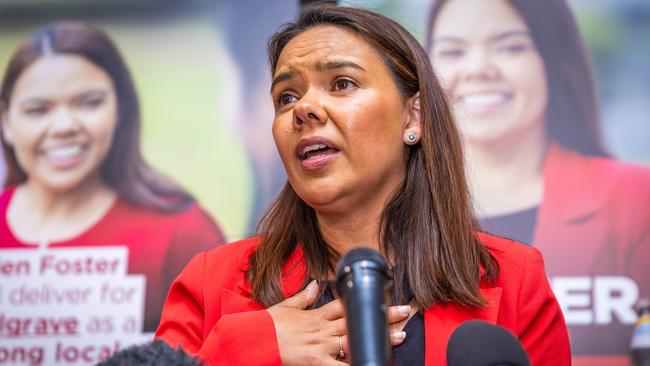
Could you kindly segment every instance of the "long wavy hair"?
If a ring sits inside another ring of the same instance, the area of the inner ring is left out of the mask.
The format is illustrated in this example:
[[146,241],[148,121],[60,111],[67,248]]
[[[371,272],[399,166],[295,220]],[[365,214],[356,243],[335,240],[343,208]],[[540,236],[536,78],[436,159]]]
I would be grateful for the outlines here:
[[[506,0],[523,19],[529,29],[533,41],[544,62],[549,97],[545,112],[546,122],[546,130],[550,139],[569,149],[588,155],[599,156],[610,156],[604,145],[595,83],[591,64],[574,17],[565,0]],[[433,44],[432,33],[441,10],[449,0],[435,0],[432,5],[429,14],[427,38],[426,44],[427,50],[431,51]]]
[[[118,120],[116,124],[112,146],[100,167],[100,176],[106,184],[116,190],[121,197],[135,204],[167,212],[175,212],[185,209],[195,201],[191,196],[168,178],[157,172],[144,161],[140,151],[140,137],[141,121],[138,99],[130,73],[119,52],[111,40],[103,31],[87,23],[65,21],[48,25],[34,33],[19,45],[12,55],[5,72],[0,91],[0,111],[6,111],[10,106],[12,93],[16,82],[24,70],[40,58],[50,54],[68,54],[81,56],[106,72],[111,79],[117,95]],[[4,187],[19,185],[27,181],[28,177],[17,161],[13,148],[2,135],[2,146],[7,169]]]
[[[365,10],[327,5],[317,5],[305,9],[294,22],[285,25],[270,38],[268,49],[271,71],[274,75],[280,54],[289,41],[306,30],[317,26],[332,25],[357,34],[377,51],[390,71],[404,100],[420,92],[422,133],[420,143],[407,148],[405,179],[385,205],[380,226],[381,250],[394,258],[394,272],[398,301],[408,301],[408,293],[413,294],[415,303],[423,309],[437,303],[455,302],[472,308],[487,305],[479,290],[481,279],[480,265],[484,267],[486,280],[493,280],[498,274],[499,268],[494,258],[476,237],[477,225],[472,213],[468,189],[465,179],[460,138],[449,106],[442,89],[434,74],[425,51],[411,34],[392,20]],[[325,279],[341,253],[335,253],[324,240],[318,226],[315,211],[298,196],[288,182],[260,223],[261,243],[250,257],[248,275],[254,300],[269,307],[283,299],[280,281],[283,266],[298,244],[302,245],[309,278]]]

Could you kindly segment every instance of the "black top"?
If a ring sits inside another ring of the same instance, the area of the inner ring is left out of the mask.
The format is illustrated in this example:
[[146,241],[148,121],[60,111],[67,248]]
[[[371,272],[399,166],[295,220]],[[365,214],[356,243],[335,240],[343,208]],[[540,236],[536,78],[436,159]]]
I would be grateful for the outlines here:
[[[393,347],[394,361],[394,365],[399,366],[424,365],[425,361],[424,357],[425,343],[424,318],[422,312],[418,311],[414,316],[410,318],[403,329],[406,333],[406,338],[400,345]],[[335,299],[333,289],[335,285],[334,281],[322,281],[325,286],[322,294],[312,308],[317,308],[326,304]],[[393,294],[393,304],[397,304],[395,300],[395,294]],[[408,302],[412,299],[411,295]]]
[[539,207],[537,206],[532,208],[515,212],[511,214],[483,218],[479,220],[481,229],[494,235],[501,237],[506,237],[527,245],[530,245],[532,241],[538,213]]

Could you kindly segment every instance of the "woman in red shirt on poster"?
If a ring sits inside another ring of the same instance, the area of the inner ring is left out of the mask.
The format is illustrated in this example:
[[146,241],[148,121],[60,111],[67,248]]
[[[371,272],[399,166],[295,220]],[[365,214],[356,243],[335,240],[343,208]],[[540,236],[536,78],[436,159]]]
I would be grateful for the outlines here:
[[470,319],[481,319],[506,328],[518,337],[534,365],[565,366],[570,364],[570,347],[562,313],[547,281],[541,256],[536,249],[478,232],[465,180],[461,145],[452,114],[425,52],[414,37],[396,23],[377,14],[359,9],[323,5],[309,8],[270,38],[269,49],[272,77],[271,93],[275,108],[273,135],[289,180],[261,223],[260,236],[236,242],[196,256],[173,283],[156,336],[174,346],[179,346],[212,365],[344,365],[350,361],[343,305],[331,292],[335,266],[340,257],[359,245],[374,248],[385,256],[395,275],[394,305],[386,311],[396,365],[445,365],[448,339],[459,324]]
[[0,248],[34,248],[40,245],[52,247],[107,246],[127,246],[129,253],[128,272],[146,275],[145,331],[153,331],[157,326],[161,309],[170,284],[186,262],[197,252],[215,247],[223,242],[223,235],[217,225],[189,194],[145,163],[140,152],[140,117],[138,100],[130,74],[118,51],[106,34],[87,23],[61,22],[45,27],[20,44],[9,61],[3,80],[0,94],[2,141],[7,168],[4,191],[0,197]]

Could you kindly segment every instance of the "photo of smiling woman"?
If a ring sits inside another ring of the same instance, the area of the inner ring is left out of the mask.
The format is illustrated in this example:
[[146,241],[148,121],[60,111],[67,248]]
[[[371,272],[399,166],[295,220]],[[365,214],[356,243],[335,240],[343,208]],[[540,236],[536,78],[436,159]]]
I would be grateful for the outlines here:
[[448,339],[459,324],[470,319],[481,319],[506,328],[518,337],[534,365],[569,365],[570,359],[568,336],[562,314],[545,275],[542,257],[536,249],[477,232],[465,179],[461,144],[450,108],[432,70],[426,53],[411,34],[392,20],[366,10],[322,5],[308,8],[271,37],[268,47],[272,78],[271,95],[275,109],[272,133],[289,180],[261,222],[259,235],[195,256],[172,285],[156,337],[199,357],[211,365],[344,365],[350,362],[343,305],[332,293],[334,268],[339,258],[355,247],[365,246],[381,252],[393,268],[395,281],[394,305],[386,310],[396,365],[445,365]]
[[600,115],[590,63],[572,13],[564,0],[450,0],[434,2],[430,15],[428,48],[431,60],[452,102],[464,143],[469,185],[472,192],[474,211],[486,231],[533,245],[543,254],[547,270],[569,325],[573,352],[578,355],[626,355],[635,316],[633,307],[639,298],[650,295],[650,168],[617,161],[610,156],[602,143]]
[[0,94],[2,139],[7,169],[4,191],[0,197],[0,248],[77,247],[126,246],[129,252],[128,273],[146,274],[145,331],[153,331],[158,323],[161,309],[170,284],[182,267],[195,253],[212,248],[223,242],[222,233],[216,224],[197,204],[189,194],[145,163],[140,152],[140,117],[138,100],[130,74],[117,49],[105,33],[90,24],[71,22],[62,22],[47,26],[36,32],[18,46],[5,71]]

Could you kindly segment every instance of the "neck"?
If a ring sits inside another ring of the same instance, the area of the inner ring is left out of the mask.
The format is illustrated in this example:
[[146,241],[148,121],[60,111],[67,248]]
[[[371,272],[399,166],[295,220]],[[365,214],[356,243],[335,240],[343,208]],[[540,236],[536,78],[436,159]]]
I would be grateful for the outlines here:
[[479,143],[466,141],[465,145],[467,174],[477,216],[491,216],[510,213],[538,205],[541,201],[543,190],[543,180],[542,171],[547,148],[546,136],[542,127],[540,130],[506,141],[501,140],[494,143]]
[[69,191],[56,191],[35,182],[29,181],[18,187],[11,201],[7,211],[7,222],[18,239],[26,243],[35,243],[42,244],[67,240],[76,237],[90,228],[102,218],[112,205],[116,197],[116,193],[97,178],[93,178]]
[[348,209],[331,212],[316,211],[319,228],[326,243],[341,255],[345,255],[349,250],[360,247],[368,247],[381,252],[381,241],[380,224],[386,202],[389,200],[393,190],[392,189],[385,192],[376,194],[374,199],[370,199],[364,204],[360,204],[348,205]]

